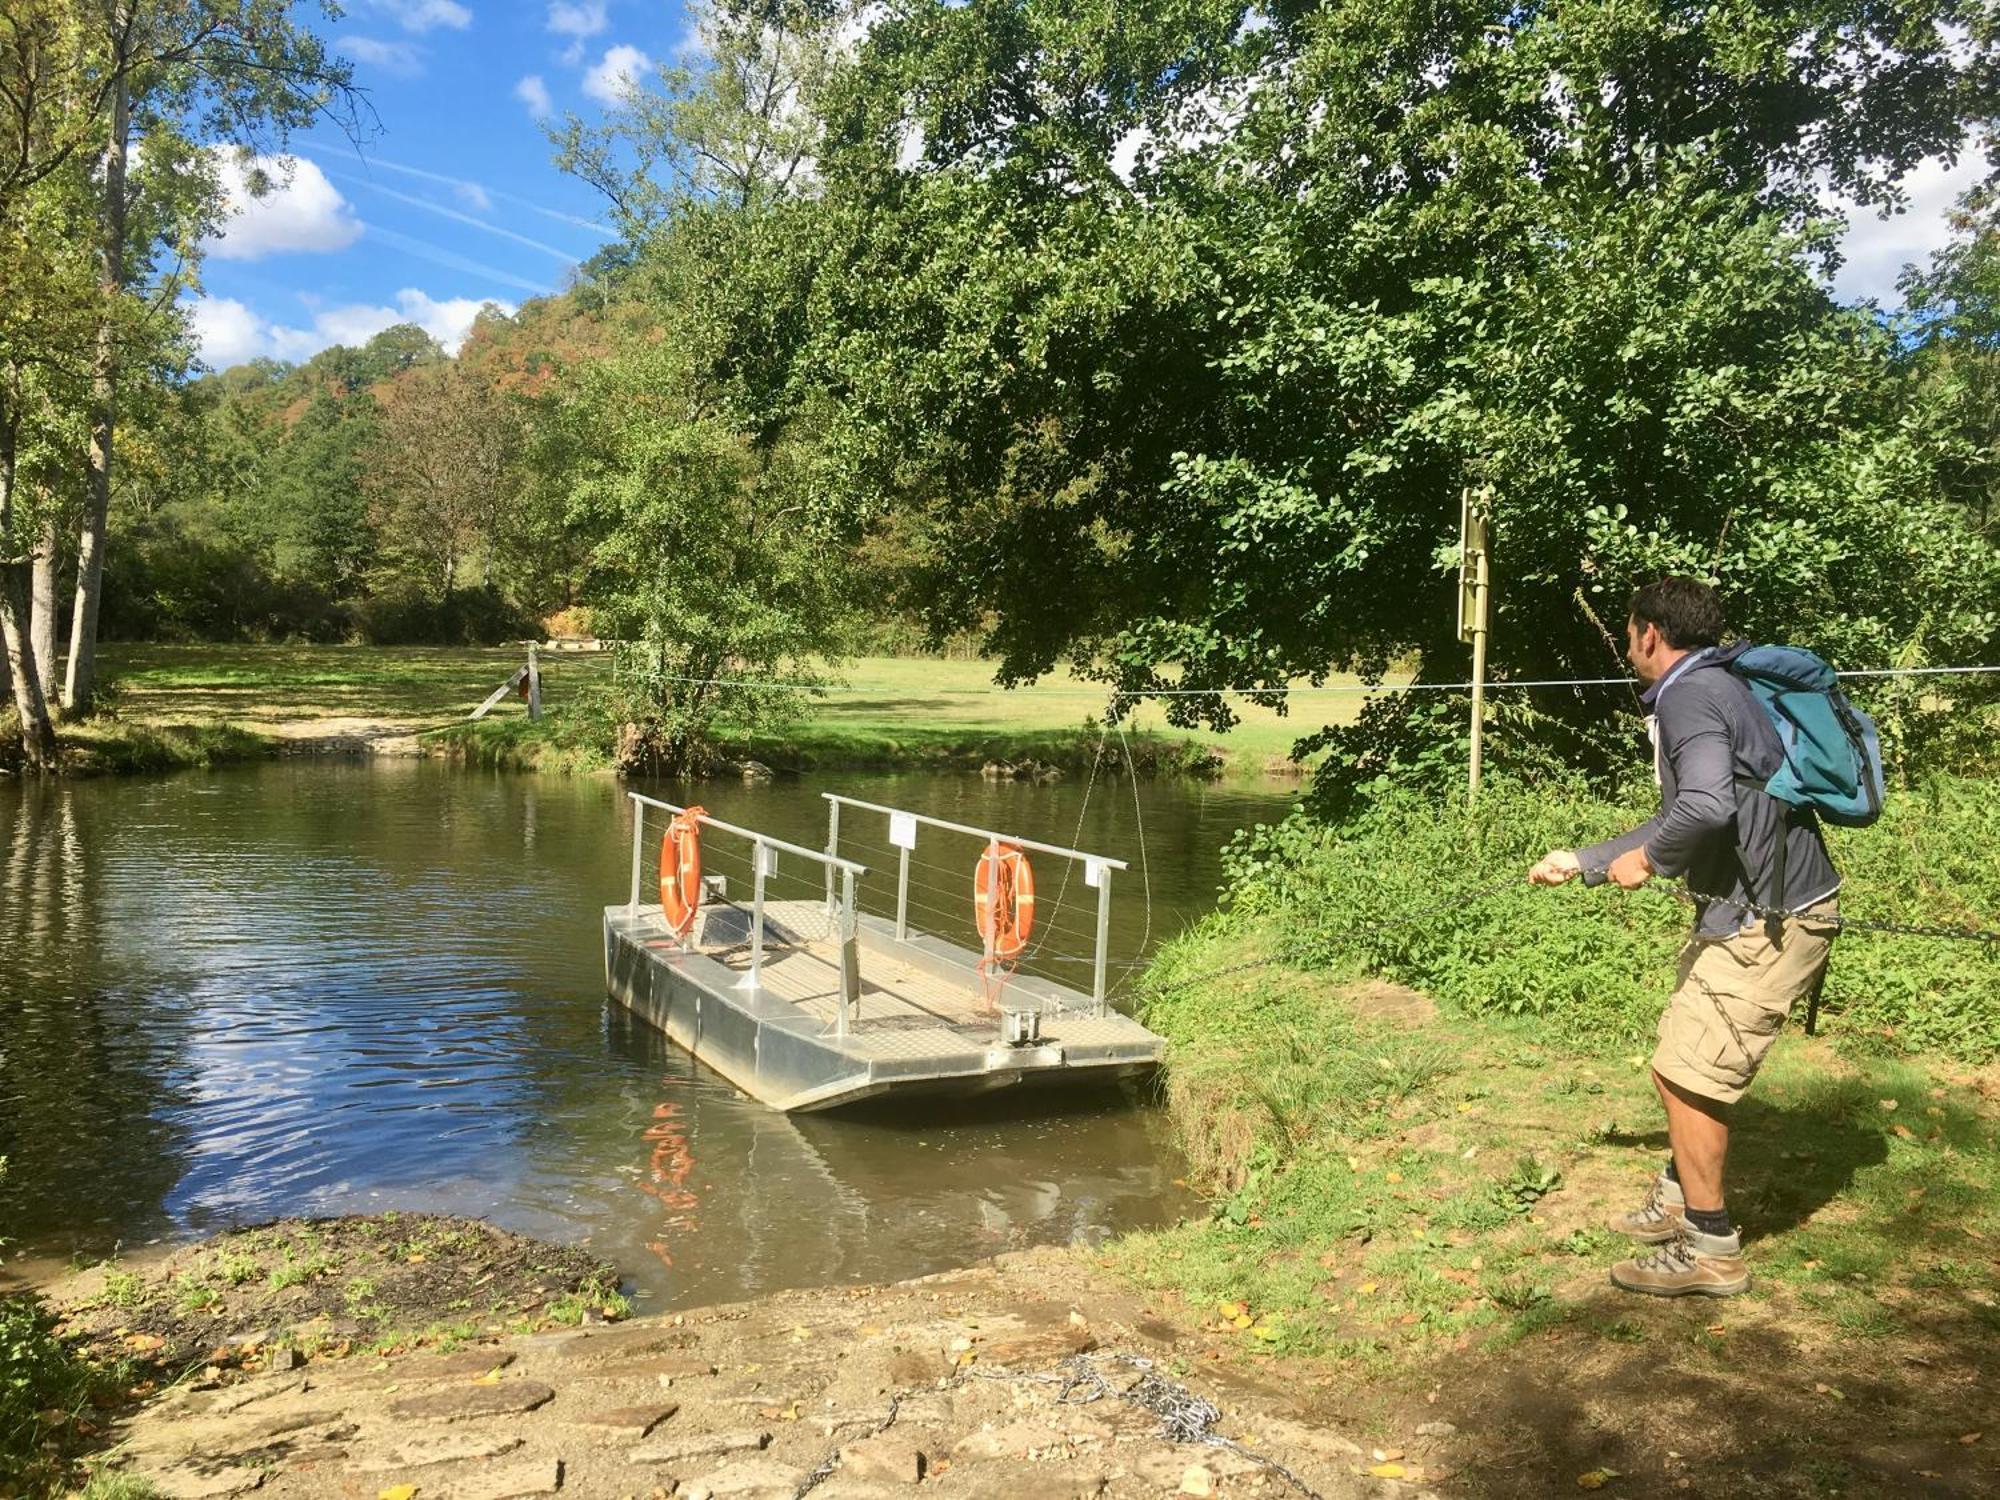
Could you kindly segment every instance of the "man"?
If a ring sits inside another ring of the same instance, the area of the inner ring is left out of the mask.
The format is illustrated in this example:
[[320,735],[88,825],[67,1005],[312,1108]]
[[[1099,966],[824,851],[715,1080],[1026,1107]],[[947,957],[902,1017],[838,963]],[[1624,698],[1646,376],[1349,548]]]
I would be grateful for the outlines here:
[[[1723,614],[1712,590],[1696,581],[1671,576],[1634,593],[1628,618],[1628,660],[1643,687],[1661,792],[1661,812],[1631,832],[1581,851],[1552,850],[1528,872],[1536,885],[1559,885],[1576,876],[1633,890],[1653,876],[1684,877],[1697,896],[1695,930],[1680,959],[1677,984],[1660,1022],[1651,1073],[1666,1114],[1672,1156],[1639,1208],[1612,1221],[1612,1228],[1656,1249],[1613,1266],[1612,1280],[1623,1289],[1660,1295],[1733,1295],[1748,1288],[1749,1278],[1723,1197],[1730,1106],[1745,1092],[1794,1003],[1818,984],[1830,952],[1838,881],[1812,812],[1792,809],[1762,789],[1784,756],[1770,718],[1727,665],[1744,647],[1722,648]],[[1804,918],[1768,919],[1746,909],[1747,902],[1805,913]]]

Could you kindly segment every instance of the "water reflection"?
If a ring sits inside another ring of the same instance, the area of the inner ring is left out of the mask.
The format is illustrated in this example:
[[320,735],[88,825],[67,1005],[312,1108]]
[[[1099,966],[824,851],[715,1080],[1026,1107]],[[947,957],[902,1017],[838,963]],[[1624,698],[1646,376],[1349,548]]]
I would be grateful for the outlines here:
[[[1088,1237],[1171,1216],[1182,1202],[1157,1116],[1117,1094],[1061,1103],[792,1119],[762,1110],[603,1000],[597,912],[629,879],[629,806],[612,783],[473,775],[422,764],[286,764],[210,776],[0,789],[0,1147],[12,1162],[0,1195],[0,1234],[57,1255],[279,1215],[419,1207],[491,1216],[515,1228],[594,1244],[661,1304],[719,1300],[780,1286],[917,1274],[1019,1244]],[[996,786],[958,778],[843,778],[857,794],[1068,843],[1083,816],[1083,841],[1130,858],[1136,831],[1113,804],[1081,807],[1077,788]],[[1210,899],[1217,848],[1231,829],[1282,804],[1200,788],[1142,787],[1155,878],[1150,919],[1156,938]],[[807,843],[824,841],[820,784],[700,788],[712,810]],[[1114,905],[1114,944],[1133,952],[1149,921],[1136,883]]]

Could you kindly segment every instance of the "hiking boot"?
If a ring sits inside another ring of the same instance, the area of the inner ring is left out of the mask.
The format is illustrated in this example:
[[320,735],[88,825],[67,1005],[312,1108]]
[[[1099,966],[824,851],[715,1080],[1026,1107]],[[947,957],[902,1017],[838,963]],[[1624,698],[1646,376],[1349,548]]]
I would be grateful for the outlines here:
[[1646,1254],[1617,1263],[1610,1271],[1611,1279],[1620,1289],[1660,1296],[1702,1295],[1707,1296],[1732,1296],[1748,1289],[1749,1274],[1741,1255],[1740,1237],[1734,1233],[1725,1236],[1705,1234],[1682,1223],[1668,1240]]
[[1681,1185],[1662,1171],[1655,1178],[1642,1205],[1633,1211],[1616,1216],[1608,1222],[1611,1229],[1646,1244],[1659,1244],[1673,1238],[1685,1221],[1685,1200]]

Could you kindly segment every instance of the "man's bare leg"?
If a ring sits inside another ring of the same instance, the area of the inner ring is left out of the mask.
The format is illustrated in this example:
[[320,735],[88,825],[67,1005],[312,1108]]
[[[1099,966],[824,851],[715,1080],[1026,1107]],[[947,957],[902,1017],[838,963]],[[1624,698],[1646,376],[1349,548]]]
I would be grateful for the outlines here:
[[1669,1138],[1677,1174],[1688,1209],[1705,1212],[1720,1211],[1724,1206],[1724,1180],[1729,1132],[1724,1106],[1673,1084],[1654,1072],[1654,1082],[1666,1112]]

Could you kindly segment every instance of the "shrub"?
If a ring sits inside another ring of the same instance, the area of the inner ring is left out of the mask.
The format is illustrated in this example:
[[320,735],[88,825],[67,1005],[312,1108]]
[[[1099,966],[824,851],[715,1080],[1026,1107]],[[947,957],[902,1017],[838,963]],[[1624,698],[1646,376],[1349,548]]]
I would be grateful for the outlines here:
[[[1227,857],[1230,908],[1241,917],[1277,917],[1291,940],[1287,952],[1306,964],[1378,972],[1469,1011],[1547,1016],[1558,1034],[1642,1037],[1658,1014],[1691,913],[1659,883],[1636,896],[1574,883],[1552,891],[1527,886],[1524,870],[1547,849],[1588,843],[1637,822],[1652,809],[1651,787],[1617,798],[1598,798],[1577,787],[1489,783],[1476,806],[1399,791],[1383,792],[1343,824],[1321,825],[1302,815],[1239,839]],[[1832,854],[1844,877],[1843,910],[1853,918],[2000,928],[2000,781],[1939,775],[1890,798],[1882,821],[1868,830],[1830,830]],[[1882,936],[1856,931],[1837,942],[1821,1007],[1845,1034],[1982,1062],[2000,1055],[2000,944]],[[1350,935],[1384,918],[1435,907],[1431,917],[1377,932]],[[1519,876],[1518,882],[1461,903],[1461,895]]]

